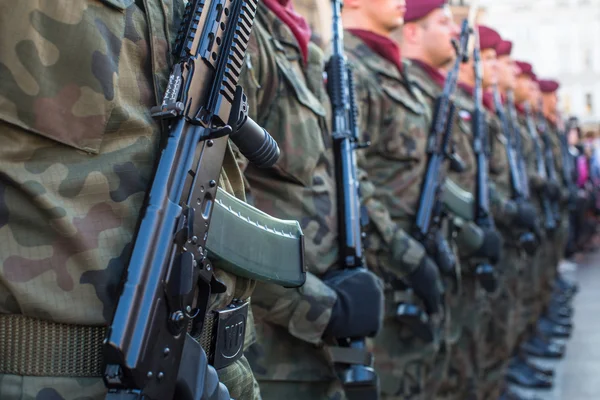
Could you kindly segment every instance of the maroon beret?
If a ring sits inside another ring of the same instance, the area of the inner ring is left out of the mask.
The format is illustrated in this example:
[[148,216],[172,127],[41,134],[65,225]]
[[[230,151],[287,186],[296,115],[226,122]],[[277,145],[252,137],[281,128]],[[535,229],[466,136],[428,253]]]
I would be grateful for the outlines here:
[[424,17],[431,12],[438,8],[444,7],[448,2],[448,0],[406,0],[406,11],[404,17],[404,22],[409,22],[418,20]]
[[478,30],[480,45],[481,50],[491,49],[495,49],[502,40],[501,36],[493,29],[489,27],[482,25],[478,25]]
[[531,77],[533,73],[533,69],[531,64],[526,62],[520,61],[515,61],[515,63],[519,69],[519,75],[526,75],[530,77]]
[[557,81],[553,80],[549,80],[541,79],[540,81],[539,79],[540,90],[544,93],[552,93],[558,90],[560,86],[560,85]]
[[511,54],[512,50],[513,43],[511,41],[505,40],[501,40],[496,47],[496,50],[497,56],[508,56]]

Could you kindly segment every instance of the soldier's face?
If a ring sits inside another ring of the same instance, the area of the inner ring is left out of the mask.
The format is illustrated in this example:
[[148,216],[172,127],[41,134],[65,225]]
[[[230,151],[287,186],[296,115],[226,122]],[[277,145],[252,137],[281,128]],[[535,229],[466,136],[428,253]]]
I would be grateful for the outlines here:
[[501,89],[507,90],[507,89],[511,90],[515,88],[516,82],[516,78],[517,72],[516,67],[510,56],[501,56],[497,58],[498,74],[498,84]]
[[371,23],[376,26],[378,31],[381,30],[390,33],[401,27],[404,22],[404,17],[406,10],[406,5],[405,0],[362,0],[361,4],[365,17],[371,20]]
[[516,80],[515,92],[515,98],[518,103],[520,103],[526,100],[529,100],[531,96],[531,86],[529,77],[525,75],[519,75]]
[[488,88],[495,84],[498,80],[498,65],[497,60],[496,53],[495,49],[486,49],[481,52],[481,56],[483,71],[483,88]]
[[458,36],[459,32],[459,28],[452,18],[452,14],[449,6],[432,11],[419,25],[419,38],[428,59],[434,63],[433,67],[441,68],[449,64],[455,59],[456,55],[452,40]]
[[556,92],[553,93],[551,93],[543,94],[543,101],[545,106],[547,110],[552,111],[557,111],[558,97]]
[[533,107],[537,109],[539,104],[539,101],[541,97],[541,92],[539,88],[539,84],[535,81],[534,80],[530,80],[530,100],[531,102]]

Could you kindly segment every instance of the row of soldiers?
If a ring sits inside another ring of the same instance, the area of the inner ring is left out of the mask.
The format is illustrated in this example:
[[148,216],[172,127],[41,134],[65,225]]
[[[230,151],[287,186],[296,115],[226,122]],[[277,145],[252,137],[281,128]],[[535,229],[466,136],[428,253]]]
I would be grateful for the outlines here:
[[[364,366],[374,361],[381,399],[481,399],[520,398],[506,389],[505,378],[531,387],[551,385],[551,373],[527,362],[527,356],[560,357],[564,350],[548,338],[570,334],[568,301],[576,289],[556,275],[567,235],[568,181],[546,171],[562,171],[561,123],[556,106],[557,83],[537,80],[530,65],[511,59],[511,44],[489,27],[477,26],[482,65],[491,208],[495,224],[480,225],[454,208],[457,202],[472,205],[477,170],[471,121],[477,96],[474,59],[460,63],[457,91],[451,96],[457,112],[451,125],[456,167],[447,171],[446,221],[451,252],[458,254],[458,266],[451,274],[439,267],[445,255],[412,235],[428,155],[427,139],[449,68],[457,57],[455,41],[459,32],[445,0],[345,0],[343,10],[344,50],[354,73],[360,141],[369,145],[357,152],[361,201],[369,221],[366,227],[366,270],[340,271],[337,189],[331,131],[331,106],[323,76],[326,55],[311,39],[311,28],[287,0],[264,0],[258,6],[239,83],[246,92],[251,117],[274,137],[282,152],[274,168],[258,169],[232,148],[227,151],[219,184],[224,190],[277,218],[299,221],[305,236],[306,283],[293,290],[220,270],[214,272],[228,290],[211,297],[211,309],[221,309],[252,296],[252,311],[245,334],[245,355],[217,371],[234,399],[350,399],[349,376],[340,377],[339,365]],[[101,378],[101,342],[118,298],[118,284],[130,254],[136,226],[161,143],[161,127],[148,112],[164,96],[171,60],[170,51],[183,10],[183,1],[125,0],[17,2],[2,0],[0,4],[0,203],[0,399],[100,399],[107,393]],[[369,357],[354,359],[334,349],[332,338],[368,337]],[[494,266],[497,287],[486,288],[476,273],[482,259]],[[514,181],[510,156],[517,149],[520,178]],[[520,193],[514,186],[531,188]]]

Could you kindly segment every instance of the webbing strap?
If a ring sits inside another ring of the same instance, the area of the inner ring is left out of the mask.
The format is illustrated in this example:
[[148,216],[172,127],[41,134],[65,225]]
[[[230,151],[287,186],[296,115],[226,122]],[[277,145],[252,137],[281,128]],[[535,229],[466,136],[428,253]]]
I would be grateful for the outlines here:
[[[28,376],[79,377],[103,377],[103,366],[102,343],[106,334],[106,327],[64,324],[39,319],[17,314],[0,314],[0,374],[6,374]],[[198,340],[209,355],[212,350],[212,329],[203,329],[203,335]],[[207,313],[206,323],[212,328],[214,316],[213,313]]]
[[31,376],[102,377],[102,342],[105,336],[106,327],[63,324],[15,314],[0,314],[0,374],[9,374]]

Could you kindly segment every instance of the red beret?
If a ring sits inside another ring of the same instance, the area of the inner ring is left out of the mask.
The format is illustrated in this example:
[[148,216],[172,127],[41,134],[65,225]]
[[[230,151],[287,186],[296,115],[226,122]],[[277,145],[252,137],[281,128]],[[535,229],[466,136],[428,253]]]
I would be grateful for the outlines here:
[[543,80],[539,80],[540,90],[544,93],[552,93],[558,90],[560,86],[560,85],[557,81],[553,80],[549,80],[541,79]]
[[483,25],[478,25],[478,30],[480,45],[481,50],[491,49],[495,49],[502,40],[501,36],[493,29]]
[[532,65],[529,63],[521,61],[515,61],[515,63],[519,69],[519,75],[525,75],[531,78],[534,76],[533,71]]
[[424,17],[431,12],[438,8],[444,7],[448,2],[448,0],[406,0],[406,11],[404,17],[404,22],[409,22],[418,20]]
[[508,56],[511,54],[513,45],[511,41],[503,40],[501,40],[496,47],[497,56]]

